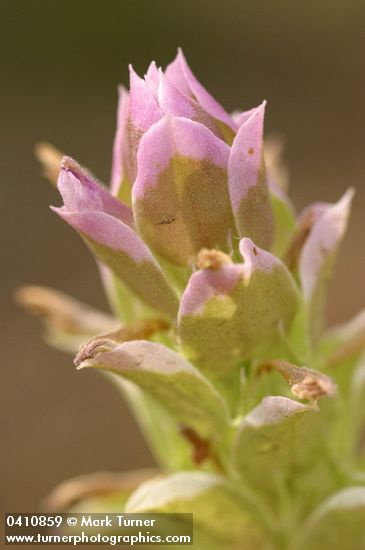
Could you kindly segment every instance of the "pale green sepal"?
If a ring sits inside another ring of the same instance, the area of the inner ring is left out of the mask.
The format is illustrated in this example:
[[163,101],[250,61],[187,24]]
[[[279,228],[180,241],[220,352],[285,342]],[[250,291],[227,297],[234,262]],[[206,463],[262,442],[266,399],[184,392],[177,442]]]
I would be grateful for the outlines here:
[[135,384],[127,380],[106,372],[126,399],[157,463],[168,471],[185,469],[189,469],[193,467],[192,458],[192,451],[188,442],[182,438],[175,418],[166,408],[150,395]]
[[[257,525],[252,515],[249,502],[228,482],[223,478],[209,473],[194,471],[196,472],[179,472],[164,478],[157,478],[141,485],[130,498],[126,504],[126,512],[165,512],[174,513],[189,512],[193,514],[195,533],[197,540],[193,542],[200,548],[199,543],[202,530],[221,543],[220,548],[226,548],[225,544],[230,542],[233,546],[228,548],[240,548],[244,550],[260,550],[263,539],[261,530]],[[236,546],[239,541],[240,545]]]
[[279,195],[281,194],[270,192],[271,205],[274,219],[274,240],[272,248],[272,253],[282,259],[288,247],[294,232],[296,224],[296,218],[294,209],[287,198]]
[[156,399],[173,414],[177,421],[186,425],[197,431],[201,436],[208,437],[214,436],[218,438],[223,437],[228,427],[228,413],[226,404],[220,395],[209,381],[196,369],[177,353],[161,344],[142,340],[138,340],[116,345],[111,344],[111,350],[100,352],[96,349],[92,358],[85,358],[79,367],[96,367],[117,374],[136,384]]
[[336,548],[340,550],[363,550],[365,547],[365,487],[356,486],[341,490],[330,497],[316,510],[307,523],[302,542],[299,546],[300,550],[314,549],[315,550],[332,550]]
[[303,451],[308,442],[307,437],[313,415],[318,414],[312,406],[305,405],[285,397],[275,396],[268,396],[254,409],[246,416],[239,427],[233,449],[233,461],[239,475],[252,486],[264,493],[277,491],[277,483],[282,481],[286,478],[296,475],[297,468],[302,468],[308,453]]

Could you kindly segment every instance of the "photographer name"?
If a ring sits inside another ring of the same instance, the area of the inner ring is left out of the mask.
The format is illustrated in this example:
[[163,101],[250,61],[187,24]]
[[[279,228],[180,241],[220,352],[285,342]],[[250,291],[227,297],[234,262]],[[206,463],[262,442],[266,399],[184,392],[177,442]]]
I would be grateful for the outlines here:
[[151,527],[155,525],[157,519],[145,518],[141,519],[140,517],[138,518],[128,517],[121,515],[113,514],[113,516],[107,515],[101,518],[93,515],[83,515],[80,521],[80,526],[83,527]]

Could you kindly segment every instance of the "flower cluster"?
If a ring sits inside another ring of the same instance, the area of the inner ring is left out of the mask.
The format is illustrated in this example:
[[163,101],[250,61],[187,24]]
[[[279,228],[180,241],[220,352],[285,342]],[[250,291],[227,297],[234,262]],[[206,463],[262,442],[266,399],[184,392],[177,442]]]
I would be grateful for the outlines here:
[[[361,356],[365,345],[365,319],[363,314],[345,326],[325,331],[323,319],[328,284],[338,249],[346,229],[353,191],[349,190],[336,204],[316,203],[297,216],[287,194],[284,169],[273,145],[263,140],[265,102],[248,111],[228,114],[196,79],[180,51],[164,72],[152,63],[143,79],[130,68],[130,91],[120,88],[110,192],[89,172],[69,157],[63,157],[57,184],[64,206],[51,208],[80,234],[95,256],[115,315],[102,314],[48,289],[29,287],[20,290],[19,301],[46,316],[49,339],[57,346],[77,353],[75,363],[78,368],[91,367],[111,372],[127,398],[147,436],[161,469],[146,482],[144,472],[126,476],[103,476],[70,482],[50,495],[49,506],[58,509],[96,506],[99,511],[193,511],[198,548],[257,549],[333,548],[333,543],[352,550],[365,548],[365,456],[363,437],[365,417],[361,401],[365,395],[365,364]],[[38,151],[52,179],[59,159],[58,153],[44,145]]]

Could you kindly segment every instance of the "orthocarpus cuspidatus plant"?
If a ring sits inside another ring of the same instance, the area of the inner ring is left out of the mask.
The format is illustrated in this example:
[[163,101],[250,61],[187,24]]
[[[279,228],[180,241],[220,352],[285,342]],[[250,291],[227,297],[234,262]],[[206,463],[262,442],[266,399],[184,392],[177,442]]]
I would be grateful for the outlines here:
[[326,331],[323,320],[326,295],[337,251],[346,229],[352,195],[351,189],[335,204],[316,202],[297,216],[287,195],[286,174],[272,143],[263,142],[265,102],[248,111],[228,114],[196,79],[181,51],[164,72],[152,63],[143,79],[130,68],[130,91],[120,88],[110,190],[99,183],[87,169],[43,143],[37,150],[51,180],[56,179],[64,206],[51,208],[78,232],[97,260],[114,315],[103,314],[48,288],[26,286],[17,293],[21,303],[45,315],[50,343],[75,353],[75,367],[105,370],[123,392],[145,434],[159,465],[158,472],[137,472],[120,475],[99,475],[69,482],[54,491],[47,503],[55,509],[144,512],[193,512],[196,548],[250,549],[365,549],[365,361],[365,313],[346,324]]

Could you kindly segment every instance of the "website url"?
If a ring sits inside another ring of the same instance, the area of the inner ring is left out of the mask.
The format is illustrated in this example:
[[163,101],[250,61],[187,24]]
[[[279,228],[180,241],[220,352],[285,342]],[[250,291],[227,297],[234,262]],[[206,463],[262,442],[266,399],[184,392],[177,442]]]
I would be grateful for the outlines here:
[[164,537],[157,535],[139,532],[138,534],[130,535],[107,535],[103,534],[87,535],[84,531],[77,535],[47,535],[39,533],[35,535],[6,535],[5,540],[7,544],[59,544],[66,544],[76,546],[80,544],[104,544],[112,546],[121,545],[128,545],[132,546],[138,544],[192,544],[192,538],[188,535],[168,535]]
[[159,535],[150,535],[147,533],[139,533],[135,535],[103,535],[99,533],[96,535],[88,535],[82,531],[79,535],[43,535],[39,533],[36,535],[6,535],[5,540],[7,544],[69,544],[75,546],[79,544],[108,544],[112,546],[127,544],[131,546],[135,544],[191,544],[191,537],[188,535],[168,535],[164,538]]

